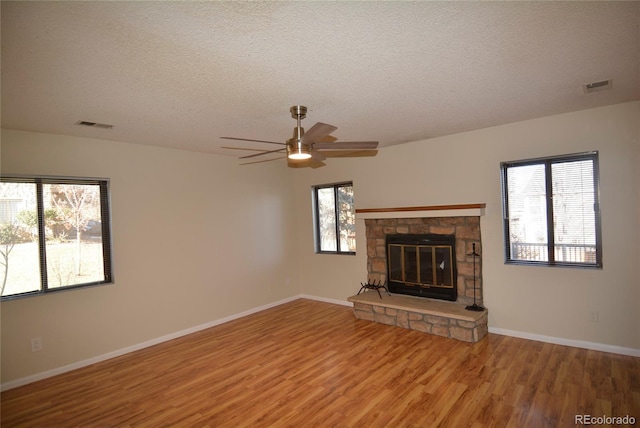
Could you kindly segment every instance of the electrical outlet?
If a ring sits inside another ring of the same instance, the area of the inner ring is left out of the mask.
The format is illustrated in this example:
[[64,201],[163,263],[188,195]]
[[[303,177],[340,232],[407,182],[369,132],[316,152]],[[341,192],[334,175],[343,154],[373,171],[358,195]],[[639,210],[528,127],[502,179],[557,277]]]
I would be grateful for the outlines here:
[[591,310],[590,313],[590,318],[589,318],[591,322],[598,322],[599,320],[599,314],[597,310]]
[[42,342],[41,338],[37,337],[39,338],[32,338],[31,341],[31,348],[32,352],[34,352],[41,351],[43,346],[42,347]]

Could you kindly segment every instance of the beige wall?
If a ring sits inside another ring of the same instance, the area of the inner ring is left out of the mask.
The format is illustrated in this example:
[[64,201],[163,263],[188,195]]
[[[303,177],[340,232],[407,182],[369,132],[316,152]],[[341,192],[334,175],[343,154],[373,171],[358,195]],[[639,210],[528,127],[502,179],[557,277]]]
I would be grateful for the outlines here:
[[[251,168],[238,166],[234,158],[114,142],[2,130],[2,173],[103,177],[110,178],[113,245],[114,284],[4,302],[0,305],[2,324],[2,383],[9,382],[99,356],[236,314],[298,294],[294,230],[287,226],[294,221],[293,204],[286,168],[281,164],[258,164]],[[30,340],[34,337],[42,337],[43,351],[31,353]]]
[[[2,338],[2,383],[10,382],[110,353],[301,294],[345,302],[366,278],[364,220],[357,220],[357,256],[314,255],[310,188],[315,184],[354,180],[357,208],[452,204],[486,202],[486,214],[481,218],[485,296],[490,328],[640,349],[640,126],[640,103],[636,102],[537,119],[382,149],[376,158],[332,159],[320,169],[287,169],[279,162],[240,167],[234,158],[97,140],[3,130],[1,144],[1,172],[10,173],[100,177],[110,177],[115,284],[0,303]],[[505,266],[503,260],[499,162],[509,160],[586,151],[600,151],[604,270]],[[35,353],[30,350],[30,338],[41,337],[45,349]],[[599,311],[599,323],[589,322],[590,310]]]
[[[480,219],[483,244],[484,303],[489,309],[489,323],[492,328],[549,337],[640,349],[640,282],[638,266],[640,259],[639,144],[640,103],[634,102],[532,120],[382,149],[376,158],[354,159],[332,159],[322,169],[298,171],[296,186],[302,293],[342,301],[359,290],[359,283],[366,280],[366,258],[363,220],[357,220],[357,256],[317,255],[313,253],[312,216],[310,205],[310,189],[312,185],[353,179],[356,208],[363,208],[478,203],[487,203],[486,214]],[[602,270],[516,266],[504,264],[499,163],[505,161],[580,152],[599,150],[604,267]],[[591,310],[599,311],[599,322],[588,321]]]

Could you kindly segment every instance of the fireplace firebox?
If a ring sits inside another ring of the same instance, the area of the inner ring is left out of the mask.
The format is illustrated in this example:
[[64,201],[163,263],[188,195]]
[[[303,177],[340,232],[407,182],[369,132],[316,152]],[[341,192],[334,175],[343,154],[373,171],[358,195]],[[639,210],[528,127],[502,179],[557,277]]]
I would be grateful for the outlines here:
[[395,234],[386,236],[387,280],[388,288],[391,293],[404,294],[453,301],[457,300],[457,281],[455,235],[429,234]]

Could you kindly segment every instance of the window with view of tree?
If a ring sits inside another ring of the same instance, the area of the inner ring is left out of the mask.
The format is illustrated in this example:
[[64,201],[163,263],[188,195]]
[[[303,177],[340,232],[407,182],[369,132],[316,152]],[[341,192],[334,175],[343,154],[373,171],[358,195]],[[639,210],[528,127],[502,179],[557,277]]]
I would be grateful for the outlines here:
[[598,196],[598,152],[584,153],[537,159],[501,163],[506,262],[561,266],[602,267],[602,257],[600,215]]
[[0,283],[2,299],[20,297],[60,290],[112,282],[108,198],[108,181],[103,179],[78,179],[47,177],[1,177],[0,182]]
[[336,184],[313,186],[313,199],[315,211],[315,238],[316,252],[321,253],[354,254],[356,249],[355,230],[355,213],[352,182]]

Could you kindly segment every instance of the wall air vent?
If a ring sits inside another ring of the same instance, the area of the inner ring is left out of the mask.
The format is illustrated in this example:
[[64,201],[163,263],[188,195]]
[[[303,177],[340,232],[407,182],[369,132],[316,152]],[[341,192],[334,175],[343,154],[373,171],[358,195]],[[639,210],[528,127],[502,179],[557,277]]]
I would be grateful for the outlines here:
[[90,127],[106,129],[112,129],[113,125],[106,124],[93,122],[89,121],[80,121],[76,122],[77,125]]
[[605,80],[591,83],[583,85],[583,90],[585,94],[586,94],[599,91],[611,89],[612,87],[612,81],[610,78],[609,80]]

